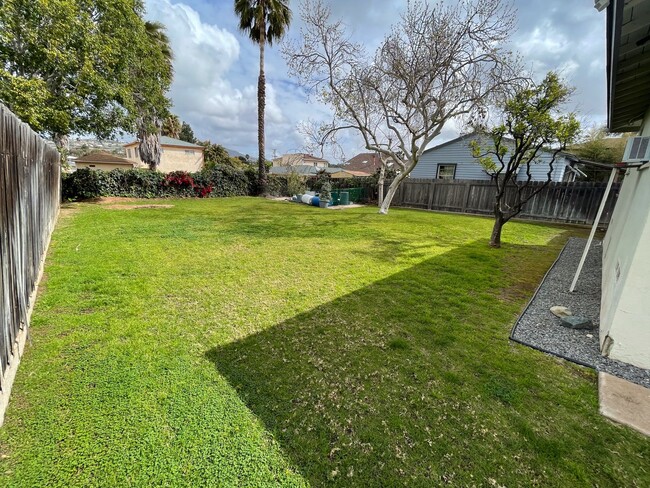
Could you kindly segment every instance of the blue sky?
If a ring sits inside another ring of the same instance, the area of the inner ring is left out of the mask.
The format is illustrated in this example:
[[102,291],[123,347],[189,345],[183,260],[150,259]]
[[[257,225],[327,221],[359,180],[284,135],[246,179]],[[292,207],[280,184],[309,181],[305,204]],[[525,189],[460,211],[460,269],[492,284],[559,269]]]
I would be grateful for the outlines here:
[[[175,113],[191,124],[198,138],[206,139],[255,156],[257,143],[256,89],[259,51],[257,47],[238,31],[232,0],[146,0],[148,18],[163,22],[167,27],[175,55],[175,78],[171,93]],[[605,37],[605,12],[596,12],[592,0],[514,0],[518,13],[518,29],[512,36],[512,48],[522,54],[527,66],[540,78],[549,70],[559,70],[576,89],[572,109],[577,111],[584,125],[604,125],[606,120]],[[300,121],[327,117],[327,109],[308,101],[304,90],[289,78],[277,45],[267,50],[266,66],[267,86],[266,136],[267,157],[303,150],[304,142],[297,128]],[[371,46],[379,42],[406,4],[406,0],[329,0],[333,16],[342,18],[359,40]],[[358,139],[351,133],[345,140],[344,148],[347,158],[364,150]],[[287,37],[297,39],[299,27],[298,1],[290,0],[295,18]],[[434,145],[455,137],[461,129],[451,123],[432,144]]]

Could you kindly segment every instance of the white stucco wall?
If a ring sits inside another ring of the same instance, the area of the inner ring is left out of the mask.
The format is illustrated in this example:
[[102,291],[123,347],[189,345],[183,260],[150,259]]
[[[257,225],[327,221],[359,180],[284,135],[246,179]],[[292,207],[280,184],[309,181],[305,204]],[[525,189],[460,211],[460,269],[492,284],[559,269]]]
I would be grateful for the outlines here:
[[[603,354],[615,359],[645,368],[650,368],[650,168],[641,170],[633,169],[627,171],[612,219],[603,243],[603,265],[600,328],[601,349]],[[650,136],[650,110],[647,111],[640,135]]]
[[[204,154],[202,148],[171,146],[163,144],[161,147],[162,151],[160,163],[157,169],[164,173],[175,171],[197,172],[201,170],[204,164]],[[147,167],[140,159],[136,151],[136,145],[125,146],[127,159],[135,162],[138,167]]]

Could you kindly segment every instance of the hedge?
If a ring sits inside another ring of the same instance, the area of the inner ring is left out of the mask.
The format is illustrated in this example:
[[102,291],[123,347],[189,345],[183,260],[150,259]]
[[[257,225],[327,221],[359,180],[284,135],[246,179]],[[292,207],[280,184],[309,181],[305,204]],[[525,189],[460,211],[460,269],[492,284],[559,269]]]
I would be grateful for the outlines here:
[[84,168],[62,176],[62,196],[64,200],[80,200],[108,196],[146,198],[185,197],[215,197],[244,196],[254,194],[255,183],[248,172],[227,166],[217,166],[211,169],[195,173],[175,172],[166,174],[146,169],[118,169],[106,172]]
[[[153,198],[180,197],[203,197],[207,198],[258,195],[257,168],[240,169],[224,165],[217,166],[194,173],[181,172],[163,173],[146,169],[117,169],[107,172],[84,168],[62,176],[62,196],[65,201],[80,200],[111,196],[118,197]],[[347,178],[331,180],[333,189],[357,187],[376,187],[376,178]],[[286,176],[268,175],[268,194],[275,196],[288,196],[287,181]],[[307,178],[306,185],[309,189],[318,190],[322,181],[330,178],[322,175],[320,178]]]

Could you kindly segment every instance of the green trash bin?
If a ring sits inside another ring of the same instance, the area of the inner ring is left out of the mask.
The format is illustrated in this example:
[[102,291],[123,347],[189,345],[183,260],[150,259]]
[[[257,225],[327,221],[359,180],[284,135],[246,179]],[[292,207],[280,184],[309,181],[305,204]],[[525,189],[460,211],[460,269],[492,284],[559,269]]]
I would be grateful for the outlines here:
[[349,194],[350,193],[346,191],[340,193],[340,205],[349,205],[350,201]]

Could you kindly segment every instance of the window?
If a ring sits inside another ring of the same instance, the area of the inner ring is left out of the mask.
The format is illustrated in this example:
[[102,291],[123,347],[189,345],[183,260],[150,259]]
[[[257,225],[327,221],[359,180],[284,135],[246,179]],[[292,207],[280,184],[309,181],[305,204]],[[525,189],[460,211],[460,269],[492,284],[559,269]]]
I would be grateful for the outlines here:
[[183,152],[187,155],[194,155],[194,151],[192,150],[186,150]]
[[455,179],[456,164],[439,164],[438,166],[436,179],[447,179],[451,180]]
[[127,149],[127,157],[130,158],[132,157],[131,149],[129,149],[131,148]]

